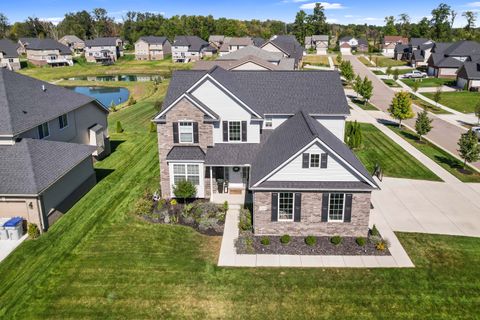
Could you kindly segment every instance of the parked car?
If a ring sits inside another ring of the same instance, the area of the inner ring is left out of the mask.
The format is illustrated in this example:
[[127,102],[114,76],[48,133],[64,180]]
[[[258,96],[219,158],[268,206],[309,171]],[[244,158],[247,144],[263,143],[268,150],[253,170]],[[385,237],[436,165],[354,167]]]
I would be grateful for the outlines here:
[[477,136],[480,141],[480,127],[472,127],[472,131],[475,133],[476,133]]
[[419,71],[420,70],[414,70],[411,72],[407,73],[402,77],[405,78],[425,78],[427,77],[427,73]]

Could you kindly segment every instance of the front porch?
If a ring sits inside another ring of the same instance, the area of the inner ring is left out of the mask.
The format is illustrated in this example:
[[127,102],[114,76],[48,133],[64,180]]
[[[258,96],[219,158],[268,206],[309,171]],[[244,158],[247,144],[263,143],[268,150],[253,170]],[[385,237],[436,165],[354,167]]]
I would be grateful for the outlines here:
[[206,172],[206,178],[205,187],[209,188],[210,200],[215,203],[222,203],[226,201],[231,204],[238,204],[242,205],[249,202],[252,202],[251,192],[248,191],[249,166],[208,166],[205,168]]

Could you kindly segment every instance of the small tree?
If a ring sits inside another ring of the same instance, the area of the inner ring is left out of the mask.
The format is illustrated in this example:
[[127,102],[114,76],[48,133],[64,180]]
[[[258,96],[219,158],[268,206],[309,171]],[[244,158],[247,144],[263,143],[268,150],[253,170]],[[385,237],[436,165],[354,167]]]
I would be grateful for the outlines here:
[[393,76],[395,81],[399,79],[399,74],[400,74],[398,69],[394,69],[393,72]]
[[437,107],[440,101],[441,101],[441,97],[442,91],[441,87],[437,87],[437,89],[434,94],[433,97],[434,102],[435,100]]
[[159,112],[162,110],[163,102],[164,101],[158,100],[154,103],[155,110]]
[[362,82],[360,94],[364,100],[364,104],[365,104],[369,101],[373,94],[373,83],[366,77],[365,77]]
[[156,129],[157,129],[156,125],[154,124],[156,123],[150,122],[149,132],[153,133],[157,131]]
[[112,100],[109,108],[112,112],[116,112],[116,106],[113,100]]
[[348,84],[351,84],[354,78],[355,78],[355,74],[353,70],[353,68],[350,62],[351,61],[343,61],[340,66],[340,71],[342,76],[344,77]]
[[422,136],[427,134],[431,131],[432,127],[431,122],[432,124],[432,118],[431,120],[428,116],[428,112],[425,110],[418,114],[415,125],[415,129],[419,137],[420,142],[422,140]]
[[361,128],[359,124],[356,121],[352,123],[348,123],[347,127],[346,136],[346,144],[352,149],[356,149],[361,147],[363,141],[363,137],[361,132]]
[[124,132],[124,130],[120,121],[117,121],[116,124],[116,133],[120,133]]
[[360,93],[361,95],[362,87],[363,83],[361,77],[358,75],[357,75],[353,83],[353,88],[357,95],[357,99],[359,95]]
[[477,119],[477,124],[480,124],[480,102],[478,102],[475,108],[475,114],[478,120]]
[[338,65],[341,65],[342,61],[343,61],[342,56],[342,55],[340,52],[336,57],[336,61]]
[[185,180],[181,180],[175,184],[173,188],[173,192],[177,198],[179,198],[183,199],[184,204],[185,203],[187,199],[192,198],[196,195],[197,191],[196,187],[191,181]]
[[388,66],[386,70],[386,75],[387,73],[388,78],[390,78],[392,74],[392,67],[390,66]]
[[136,103],[136,100],[132,97],[134,96],[130,96],[127,102],[127,105],[130,106]]
[[409,93],[404,91],[396,93],[392,101],[390,108],[388,110],[391,116],[395,119],[399,120],[399,126],[400,128],[403,120],[413,118],[414,114],[411,107],[412,101]]
[[420,83],[418,81],[414,81],[412,85],[412,88],[415,93],[419,90]]
[[462,134],[458,142],[459,147],[458,151],[461,157],[464,161],[463,167],[465,170],[467,162],[470,163],[479,160],[480,152],[480,147],[478,143],[478,138],[475,132],[470,129],[467,133]]

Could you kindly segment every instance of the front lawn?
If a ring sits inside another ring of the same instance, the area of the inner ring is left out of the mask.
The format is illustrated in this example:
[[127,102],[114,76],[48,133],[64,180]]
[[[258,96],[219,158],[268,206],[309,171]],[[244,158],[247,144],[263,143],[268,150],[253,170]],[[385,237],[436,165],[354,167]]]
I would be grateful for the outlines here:
[[364,56],[357,56],[358,60],[363,64],[368,67],[373,67],[374,65]]
[[375,62],[378,67],[389,67],[403,66],[407,65],[407,62],[405,61],[392,59],[387,57],[381,56],[372,56],[372,61]]
[[430,78],[416,79],[401,79],[401,82],[402,81],[410,87],[412,87],[415,82],[419,82],[419,87],[436,87],[444,85],[455,85],[455,81],[451,79],[440,78],[428,77]]
[[373,125],[362,123],[360,125],[362,130],[363,140],[363,148],[354,151],[356,155],[371,174],[374,170],[376,163],[380,165],[385,176],[400,178],[428,180],[435,181],[441,181],[441,179],[417,160],[409,154],[402,148]]
[[[463,113],[474,113],[475,109],[475,106],[479,103],[480,99],[480,93],[478,92],[460,91],[462,92],[441,92],[441,99],[439,103]],[[421,93],[431,99],[433,99],[434,93]]]
[[471,168],[467,167],[469,172],[467,173],[463,171],[463,163],[459,160],[447,152],[427,141],[421,142],[417,139],[417,135],[410,130],[403,127],[401,129],[395,125],[389,125],[388,127],[416,148],[426,155],[463,182],[473,182],[480,183],[480,173]]
[[392,79],[382,79],[382,81],[390,87],[400,87],[400,85],[398,85],[396,81]]
[[351,101],[356,105],[364,110],[369,111],[379,111],[379,109],[375,107],[375,106],[368,102],[365,103],[364,101],[356,98],[351,98]]
[[303,57],[303,64],[305,65],[309,64],[308,65],[320,66],[329,67],[330,65],[328,60],[328,56],[322,55],[308,55]]
[[415,95],[416,94],[411,93],[410,95],[413,103],[418,106],[431,112],[437,114],[449,114],[451,113],[441,108],[431,104],[427,102]]

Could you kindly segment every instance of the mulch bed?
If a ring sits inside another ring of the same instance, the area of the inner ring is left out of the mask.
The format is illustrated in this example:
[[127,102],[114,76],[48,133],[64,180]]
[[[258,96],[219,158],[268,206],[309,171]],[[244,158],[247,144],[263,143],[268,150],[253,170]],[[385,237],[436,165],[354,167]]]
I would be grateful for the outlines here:
[[[291,241],[287,244],[280,243],[280,236],[269,236],[270,244],[266,245],[261,244],[262,237],[258,236],[252,236],[251,233],[242,233],[236,243],[237,254],[276,254],[299,255],[372,255],[385,256],[390,254],[388,249],[381,251],[377,250],[372,242],[368,241],[364,247],[359,246],[356,242],[354,237],[343,237],[340,245],[335,245],[330,242],[330,237],[317,237],[317,243],[311,247],[305,243],[305,237],[291,237]],[[247,244],[251,241],[251,245]]]
[[[194,229],[198,232],[204,235],[211,236],[222,236],[224,229],[224,223],[220,222],[213,228],[209,228],[205,230],[199,228],[199,225],[194,222],[186,221],[180,216],[177,223],[174,224],[190,227]],[[167,223],[159,216],[161,215],[156,216],[153,214],[151,215],[143,215],[143,219],[151,223],[164,224],[173,225],[173,223]]]

